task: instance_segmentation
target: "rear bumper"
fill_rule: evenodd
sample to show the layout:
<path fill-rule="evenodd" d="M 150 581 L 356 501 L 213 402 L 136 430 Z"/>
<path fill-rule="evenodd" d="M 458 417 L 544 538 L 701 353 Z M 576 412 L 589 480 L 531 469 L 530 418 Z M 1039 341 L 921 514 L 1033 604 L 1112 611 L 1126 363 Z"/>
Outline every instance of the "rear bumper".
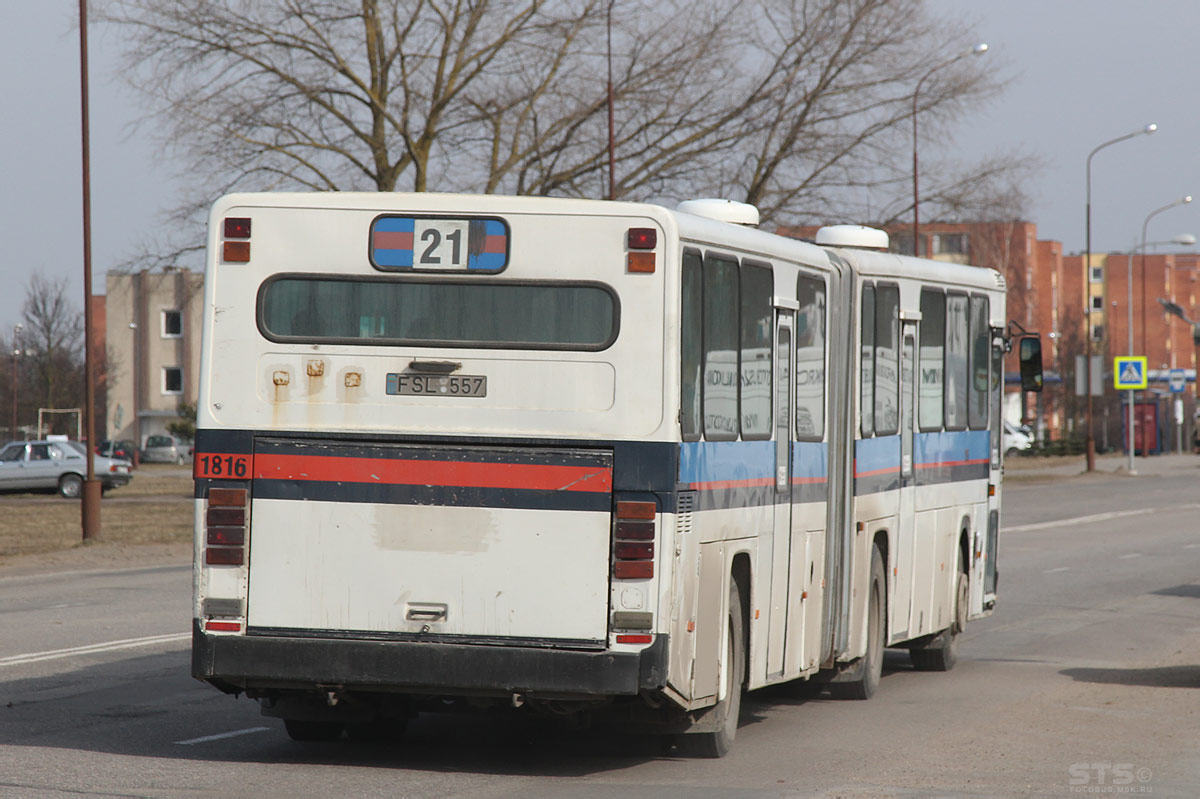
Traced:
<path fill-rule="evenodd" d="M 302 689 L 329 686 L 376 691 L 478 695 L 506 695 L 514 693 L 560 697 L 593 697 L 631 695 L 665 686 L 667 670 L 667 635 L 656 636 L 652 644 L 639 652 L 590 651 L 405 641 L 380 641 L 264 636 L 207 635 L 193 619 L 192 675 L 231 693 L 249 688 Z"/>

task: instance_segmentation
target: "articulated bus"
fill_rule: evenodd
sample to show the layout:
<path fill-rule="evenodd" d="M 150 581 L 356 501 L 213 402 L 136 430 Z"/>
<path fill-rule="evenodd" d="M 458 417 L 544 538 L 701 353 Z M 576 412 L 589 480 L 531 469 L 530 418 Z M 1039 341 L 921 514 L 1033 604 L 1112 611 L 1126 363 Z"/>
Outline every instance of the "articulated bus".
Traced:
<path fill-rule="evenodd" d="M 824 228 L 814 244 L 758 231 L 756 208 L 726 201 L 690 201 L 673 210 L 649 204 L 499 196 L 325 193 L 229 195 L 216 203 L 209 224 L 196 450 L 193 675 L 230 694 L 246 693 L 299 740 L 394 735 L 415 712 L 499 705 L 670 736 L 695 755 L 723 756 L 735 738 L 742 692 L 784 682 L 849 698 L 869 698 L 879 683 L 884 647 L 907 647 L 918 669 L 948 670 L 965 623 L 990 613 L 996 600 L 1001 461 L 1000 408 L 1006 333 L 1004 280 L 996 271 L 888 254 L 886 233 L 847 225 Z M 1041 384 L 1037 338 L 1020 342 L 1026 389 Z"/>

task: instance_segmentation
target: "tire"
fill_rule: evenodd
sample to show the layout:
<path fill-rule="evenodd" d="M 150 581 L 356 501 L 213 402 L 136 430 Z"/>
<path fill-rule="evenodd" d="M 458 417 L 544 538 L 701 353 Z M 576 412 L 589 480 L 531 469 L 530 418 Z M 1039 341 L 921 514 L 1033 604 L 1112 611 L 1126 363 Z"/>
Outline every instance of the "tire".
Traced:
<path fill-rule="evenodd" d="M 284 719 L 286 732 L 293 741 L 304 742 L 328 742 L 337 740 L 343 732 L 343 725 L 335 722 L 299 720 L 293 719 Z"/>
<path fill-rule="evenodd" d="M 714 758 L 724 757 L 732 747 L 737 731 L 746 666 L 745 657 L 745 620 L 737 581 L 731 578 L 730 584 L 728 620 L 726 647 L 725 697 L 708 713 L 713 714 L 712 720 L 718 728 L 710 732 L 689 733 L 679 736 L 678 745 L 684 754 L 695 757 Z"/>
<path fill-rule="evenodd" d="M 58 491 L 62 497 L 72 499 L 78 498 L 82 495 L 83 480 L 78 474 L 65 474 L 60 477 L 58 487 Z"/>
<path fill-rule="evenodd" d="M 959 568 L 957 572 L 958 576 L 955 588 L 955 605 L 951 627 L 934 637 L 929 646 L 910 649 L 910 659 L 915 670 L 945 672 L 953 668 L 957 661 L 958 637 L 965 627 L 969 597 L 968 591 L 969 587 L 968 575 Z"/>
<path fill-rule="evenodd" d="M 886 630 L 884 622 L 885 618 L 886 576 L 882 556 L 878 548 L 873 548 L 867 626 L 867 650 L 854 668 L 858 672 L 856 676 L 844 682 L 833 682 L 829 684 L 830 693 L 836 698 L 843 699 L 866 700 L 875 694 L 881 679 Z"/>

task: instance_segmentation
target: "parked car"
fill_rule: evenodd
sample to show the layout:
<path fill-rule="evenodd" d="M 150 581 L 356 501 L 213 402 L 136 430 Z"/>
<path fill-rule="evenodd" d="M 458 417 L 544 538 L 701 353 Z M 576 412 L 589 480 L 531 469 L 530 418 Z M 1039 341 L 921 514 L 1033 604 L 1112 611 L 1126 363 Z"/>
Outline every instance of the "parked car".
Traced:
<path fill-rule="evenodd" d="M 111 458 L 125 460 L 133 462 L 137 448 L 133 441 L 126 440 L 104 440 L 96 447 L 96 453 Z"/>
<path fill-rule="evenodd" d="M 62 440 L 38 440 L 34 441 L 7 443 L 0 451 L 0 490 L 57 490 L 63 497 L 74 498 L 81 496 L 84 479 L 87 471 L 85 446 L 79 442 Z M 132 479 L 130 462 L 98 455 L 94 455 L 94 472 L 104 491 L 127 484 Z"/>
<path fill-rule="evenodd" d="M 188 446 L 170 435 L 164 434 L 156 434 L 148 437 L 141 454 L 141 462 L 173 463 L 182 465 L 187 462 L 188 454 Z"/>
<path fill-rule="evenodd" d="M 1031 430 L 1025 426 L 1018 427 L 1005 420 L 1002 438 L 1003 449 L 1006 456 L 1010 456 L 1030 450 L 1033 446 L 1034 440 Z"/>

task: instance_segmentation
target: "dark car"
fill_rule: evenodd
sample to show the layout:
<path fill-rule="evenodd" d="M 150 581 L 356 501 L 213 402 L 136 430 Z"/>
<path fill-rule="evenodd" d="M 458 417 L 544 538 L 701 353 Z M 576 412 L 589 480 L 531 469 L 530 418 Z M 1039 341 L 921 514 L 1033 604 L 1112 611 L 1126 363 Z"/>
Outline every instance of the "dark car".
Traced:
<path fill-rule="evenodd" d="M 80 442 L 63 440 L 42 440 L 23 442 L 11 442 L 0 449 L 0 490 L 57 490 L 63 497 L 74 498 L 81 496 L 86 469 L 86 449 Z M 99 456 L 93 458 L 95 475 L 104 491 L 127 484 L 131 479 L 130 462 Z"/>
<path fill-rule="evenodd" d="M 96 447 L 96 453 L 106 457 L 126 460 L 133 462 L 135 453 L 137 449 L 133 441 L 125 440 L 104 440 Z"/>

